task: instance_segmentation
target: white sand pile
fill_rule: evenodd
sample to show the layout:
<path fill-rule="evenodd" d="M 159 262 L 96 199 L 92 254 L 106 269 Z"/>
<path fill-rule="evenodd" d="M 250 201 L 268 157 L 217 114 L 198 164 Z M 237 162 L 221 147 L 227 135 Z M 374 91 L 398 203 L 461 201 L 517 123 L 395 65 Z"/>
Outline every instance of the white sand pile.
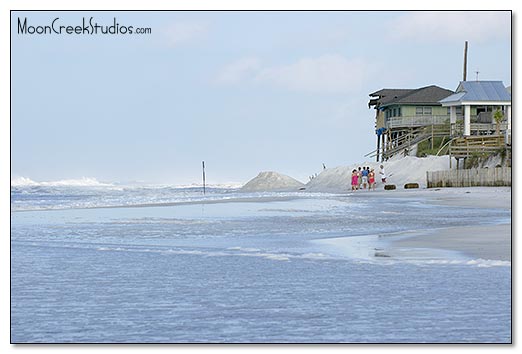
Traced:
<path fill-rule="evenodd" d="M 261 172 L 254 178 L 245 184 L 240 190 L 246 192 L 269 191 L 296 191 L 300 189 L 298 188 L 304 187 L 304 184 L 291 177 L 276 172 L 270 171 L 265 172 Z"/>
<path fill-rule="evenodd" d="M 431 156 L 420 158 L 410 156 L 393 159 L 383 163 L 387 177 L 387 184 L 395 184 L 398 189 L 402 189 L 406 183 L 418 183 L 421 188 L 426 188 L 426 171 L 439 171 L 449 169 L 449 156 Z M 374 169 L 376 174 L 377 188 L 382 190 L 383 186 L 380 179 L 379 170 L 381 163 L 375 162 L 364 162 L 364 163 L 327 169 L 322 172 L 315 178 L 306 184 L 306 191 L 325 192 L 345 192 L 351 190 L 351 178 L 352 170 L 361 167 L 369 167 Z"/>

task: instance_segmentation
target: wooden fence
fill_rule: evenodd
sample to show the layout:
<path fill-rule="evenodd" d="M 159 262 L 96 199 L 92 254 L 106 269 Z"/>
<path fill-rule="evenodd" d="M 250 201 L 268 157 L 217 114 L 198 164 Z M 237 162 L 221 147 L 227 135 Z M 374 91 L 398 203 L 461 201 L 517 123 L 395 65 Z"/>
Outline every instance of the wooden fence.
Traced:
<path fill-rule="evenodd" d="M 452 170 L 427 172 L 427 188 L 442 187 L 460 187 L 483 186 L 511 186 L 511 167 L 504 167 L 502 168 L 490 168 L 472 169 Z"/>

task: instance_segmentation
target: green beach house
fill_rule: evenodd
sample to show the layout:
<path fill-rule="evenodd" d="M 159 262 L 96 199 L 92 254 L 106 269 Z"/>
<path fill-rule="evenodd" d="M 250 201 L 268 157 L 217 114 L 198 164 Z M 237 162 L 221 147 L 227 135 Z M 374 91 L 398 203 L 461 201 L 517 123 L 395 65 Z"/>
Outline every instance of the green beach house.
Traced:
<path fill-rule="evenodd" d="M 449 124 L 450 116 L 450 109 L 442 105 L 439 101 L 453 94 L 455 92 L 433 85 L 414 89 L 382 89 L 370 94 L 369 108 L 375 108 L 375 130 L 377 137 L 377 147 L 373 154 L 379 162 L 387 158 L 400 149 L 404 149 L 406 145 L 413 146 L 421 134 L 428 126 Z"/>

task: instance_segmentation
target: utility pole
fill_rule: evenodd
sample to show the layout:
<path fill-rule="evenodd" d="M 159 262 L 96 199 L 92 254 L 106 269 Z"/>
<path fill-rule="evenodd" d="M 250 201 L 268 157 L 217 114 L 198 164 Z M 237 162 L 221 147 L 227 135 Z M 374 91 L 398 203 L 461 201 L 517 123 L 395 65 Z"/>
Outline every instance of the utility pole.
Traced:
<path fill-rule="evenodd" d="M 202 161 L 202 168 L 203 184 L 203 194 L 205 195 L 206 190 L 205 190 L 206 188 L 205 183 L 206 185 L 205 176 L 205 163 L 206 162 Z"/>
<path fill-rule="evenodd" d="M 463 81 L 466 81 L 467 75 L 467 59 L 468 45 L 468 41 L 465 41 L 464 54 L 464 58 L 463 75 Z"/>

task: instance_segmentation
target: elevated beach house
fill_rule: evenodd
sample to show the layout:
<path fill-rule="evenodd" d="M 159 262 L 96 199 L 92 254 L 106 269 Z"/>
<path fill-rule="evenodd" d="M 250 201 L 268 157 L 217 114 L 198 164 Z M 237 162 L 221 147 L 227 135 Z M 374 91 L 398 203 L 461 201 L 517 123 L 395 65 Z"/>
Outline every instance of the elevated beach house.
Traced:
<path fill-rule="evenodd" d="M 415 89 L 383 89 L 370 94 L 369 108 L 375 108 L 375 131 L 377 138 L 377 148 L 365 156 L 376 157 L 377 161 L 383 161 L 396 154 L 408 155 L 416 152 L 418 144 L 426 141 L 431 144 L 431 151 L 436 150 L 457 159 L 466 159 L 471 156 L 485 156 L 492 153 L 497 153 L 503 149 L 509 157 L 511 149 L 511 94 L 501 81 L 461 81 L 455 92 L 433 85 Z M 440 146 L 434 146 L 434 140 L 440 141 Z"/>
<path fill-rule="evenodd" d="M 375 130 L 377 137 L 377 148 L 366 156 L 375 156 L 377 161 L 382 161 L 399 152 L 403 152 L 407 154 L 409 150 L 421 141 L 448 133 L 450 118 L 450 108 L 442 105 L 440 101 L 455 92 L 433 85 L 414 89 L 382 89 L 370 94 L 369 108 L 375 107 Z M 460 109 L 456 114 L 461 114 Z"/>
<path fill-rule="evenodd" d="M 452 140 L 449 145 L 450 165 L 452 156 L 457 159 L 457 165 L 459 160 L 474 156 L 484 156 L 504 150 L 510 165 L 511 155 L 511 121 L 512 117 L 511 106 L 511 88 L 507 89 L 501 81 L 460 81 L 455 93 L 439 101 L 442 105 L 450 110 L 450 128 Z"/>

